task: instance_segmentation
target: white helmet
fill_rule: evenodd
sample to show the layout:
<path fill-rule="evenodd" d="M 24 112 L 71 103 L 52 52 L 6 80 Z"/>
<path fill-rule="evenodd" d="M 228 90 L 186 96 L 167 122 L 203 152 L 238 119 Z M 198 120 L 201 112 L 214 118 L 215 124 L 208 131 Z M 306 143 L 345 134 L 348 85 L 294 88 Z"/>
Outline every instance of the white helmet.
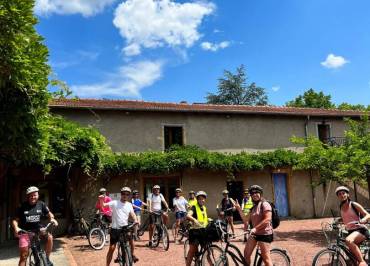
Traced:
<path fill-rule="evenodd" d="M 101 192 L 106 192 L 106 189 L 105 188 L 101 188 L 99 191 L 99 192 L 103 193 Z"/>
<path fill-rule="evenodd" d="M 154 184 L 153 189 L 160 189 L 160 186 L 159 185 L 155 185 Z"/>
<path fill-rule="evenodd" d="M 122 187 L 121 190 L 121 192 L 127 192 L 131 193 L 131 189 L 128 187 Z"/>
<path fill-rule="evenodd" d="M 198 191 L 196 194 L 196 198 L 198 198 L 200 196 L 205 196 L 203 197 L 207 198 L 207 193 L 203 191 Z"/>
<path fill-rule="evenodd" d="M 347 192 L 348 193 L 349 193 L 349 189 L 347 187 L 343 186 L 340 186 L 336 188 L 335 193 L 337 196 L 338 194 L 338 192 L 343 191 Z"/>
<path fill-rule="evenodd" d="M 32 186 L 28 188 L 27 187 L 26 194 L 27 195 L 34 192 L 38 192 L 39 190 L 37 187 L 33 186 Z"/>

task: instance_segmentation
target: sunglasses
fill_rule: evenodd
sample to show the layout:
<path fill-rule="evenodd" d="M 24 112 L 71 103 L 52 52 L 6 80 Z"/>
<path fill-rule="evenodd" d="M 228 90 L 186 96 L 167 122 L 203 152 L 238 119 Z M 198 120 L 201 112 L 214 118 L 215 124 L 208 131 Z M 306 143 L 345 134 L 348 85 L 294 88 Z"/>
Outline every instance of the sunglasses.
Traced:
<path fill-rule="evenodd" d="M 121 193 L 121 195 L 125 196 L 129 196 L 131 194 L 129 193 Z"/>
<path fill-rule="evenodd" d="M 258 194 L 259 194 L 261 193 L 257 191 L 253 191 L 248 193 L 251 195 Z"/>

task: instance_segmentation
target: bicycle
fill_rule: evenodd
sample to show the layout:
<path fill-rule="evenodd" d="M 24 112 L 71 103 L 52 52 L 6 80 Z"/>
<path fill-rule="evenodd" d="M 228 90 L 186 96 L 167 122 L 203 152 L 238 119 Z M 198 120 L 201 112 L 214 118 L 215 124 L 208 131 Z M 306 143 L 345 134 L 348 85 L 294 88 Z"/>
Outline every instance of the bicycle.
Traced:
<path fill-rule="evenodd" d="M 120 236 L 119 237 L 119 241 L 117 245 L 118 253 L 117 257 L 114 262 L 117 263 L 121 266 L 132 266 L 133 264 L 133 258 L 130 247 L 129 241 L 131 240 L 134 227 L 135 225 L 136 227 L 137 223 L 133 223 L 128 225 L 121 228 Z"/>
<path fill-rule="evenodd" d="M 225 231 L 222 221 L 218 220 L 214 223 L 221 234 L 221 238 L 220 236 L 221 241 L 226 243 L 226 245 L 223 249 L 223 251 L 221 255 L 217 261 L 215 265 L 218 266 L 226 266 L 230 265 L 230 258 L 234 264 L 231 264 L 236 266 L 241 265 L 248 265 L 244 257 L 238 248 L 234 245 L 230 243 L 230 234 Z M 291 262 L 290 258 L 285 250 L 278 248 L 272 248 L 270 251 L 271 259 L 274 265 L 283 265 L 290 266 Z M 253 262 L 252 266 L 259 266 L 264 265 L 259 247 L 257 245 L 257 248 Z M 250 230 L 247 230 L 241 234 L 236 236 L 232 236 L 233 239 L 245 235 L 247 240 L 250 236 Z"/>
<path fill-rule="evenodd" d="M 148 216 L 146 220 L 141 223 L 139 229 L 138 227 L 137 234 L 139 236 L 143 236 L 144 233 L 148 228 L 150 224 L 150 217 Z M 149 211 L 143 209 L 142 212 L 145 212 L 149 213 Z"/>
<path fill-rule="evenodd" d="M 47 258 L 46 253 L 42 247 L 41 248 L 41 243 L 40 236 L 48 233 L 48 228 L 53 224 L 49 222 L 46 226 L 35 231 L 29 231 L 22 229 L 18 232 L 19 235 L 24 234 L 28 234 L 28 235 L 30 239 L 30 244 L 29 248 L 31 251 L 29 254 L 28 261 L 27 265 L 34 266 L 49 266 L 49 261 Z"/>
<path fill-rule="evenodd" d="M 323 223 L 322 228 L 323 232 L 328 243 L 328 247 L 320 251 L 315 255 L 312 265 L 317 266 L 321 265 L 352 266 L 358 265 L 358 261 L 346 245 L 345 238 L 349 233 L 344 229 L 343 225 L 335 221 L 331 223 Z M 370 239 L 366 239 L 360 246 L 360 249 L 367 264 L 370 265 Z M 332 237 L 333 233 L 337 236 L 334 242 L 332 241 Z M 358 222 L 354 223 L 358 225 Z"/>
<path fill-rule="evenodd" d="M 178 229 L 177 232 L 177 237 L 181 236 L 177 240 L 179 240 L 181 242 L 184 238 L 188 238 L 190 226 L 190 224 L 186 217 L 182 218 Z M 176 241 L 175 235 L 176 225 L 176 221 L 175 221 L 172 226 L 172 235 L 174 239 L 174 241 Z"/>
<path fill-rule="evenodd" d="M 98 250 L 102 249 L 107 241 L 107 240 L 109 233 L 109 223 L 103 221 L 103 215 L 98 213 L 91 224 L 90 228 L 91 228 L 89 232 L 88 237 L 89 244 L 93 249 Z"/>
<path fill-rule="evenodd" d="M 160 242 L 162 241 L 162 247 L 166 252 L 169 248 L 169 236 L 167 228 L 164 223 L 163 220 L 162 215 L 165 211 L 156 211 L 151 213 L 151 214 L 155 216 L 154 228 L 153 233 L 152 240 L 152 247 L 158 247 Z"/>
<path fill-rule="evenodd" d="M 90 224 L 84 219 L 82 215 L 83 209 L 76 209 L 76 214 L 75 214 L 71 224 L 69 226 L 67 230 L 68 234 L 69 235 L 73 236 L 78 235 L 85 235 L 88 239 L 90 228 Z"/>

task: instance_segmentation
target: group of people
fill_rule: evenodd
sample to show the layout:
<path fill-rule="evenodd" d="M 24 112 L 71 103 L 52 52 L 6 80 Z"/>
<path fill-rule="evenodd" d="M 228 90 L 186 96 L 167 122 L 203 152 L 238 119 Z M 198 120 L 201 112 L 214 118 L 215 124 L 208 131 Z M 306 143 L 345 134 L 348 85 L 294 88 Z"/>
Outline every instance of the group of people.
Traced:
<path fill-rule="evenodd" d="M 96 208 L 104 217 L 107 222 L 111 222 L 110 242 L 105 264 L 110 265 L 116 245 L 119 240 L 120 229 L 128 224 L 130 220 L 135 223 L 139 224 L 142 211 L 146 206 L 150 215 L 149 239 L 148 246 L 152 245 L 151 240 L 155 223 L 159 213 L 166 225 L 169 216 L 166 211 L 169 207 L 164 197 L 160 192 L 160 187 L 155 185 L 146 203 L 140 200 L 138 191 L 133 191 L 128 187 L 122 187 L 120 200 L 113 200 L 109 198 L 105 189 L 101 188 Z M 250 236 L 245 244 L 244 255 L 246 262 L 250 265 L 252 252 L 258 244 L 265 265 L 273 265 L 270 256 L 271 243 L 273 239 L 272 216 L 272 208 L 269 202 L 264 199 L 262 186 L 253 185 L 244 191 L 244 197 L 241 204 L 228 196 L 228 190 L 223 191 L 224 198 L 221 202 L 221 213 L 233 229 L 232 211 L 238 211 L 246 229 L 250 228 Z M 39 200 L 39 188 L 32 186 L 27 189 L 26 193 L 27 199 L 18 209 L 12 223 L 15 235 L 19 238 L 20 266 L 25 266 L 29 254 L 30 238 L 29 234 L 21 234 L 22 230 L 33 231 L 39 230 L 42 226 L 42 217 L 47 217 L 56 227 L 58 223 L 44 202 Z M 189 220 L 192 224 L 189 234 L 189 242 L 190 246 L 187 257 L 186 265 L 190 266 L 199 244 L 204 243 L 202 231 L 208 226 L 209 220 L 206 206 L 207 192 L 201 191 L 188 193 L 190 198 L 186 199 L 181 195 L 182 190 L 178 187 L 173 203 L 178 226 L 183 219 Z M 360 266 L 366 265 L 358 245 L 366 239 L 370 237 L 369 232 L 365 224 L 370 221 L 370 214 L 359 203 L 351 201 L 348 187 L 340 186 L 335 192 L 340 204 L 340 212 L 342 220 L 348 232 L 346 242 L 350 250 L 356 257 Z M 47 233 L 43 236 L 46 241 L 45 249 L 49 265 L 53 265 L 49 258 L 53 244 L 52 234 Z M 130 240 L 130 244 L 134 262 L 139 261 L 134 252 L 134 241 Z"/>

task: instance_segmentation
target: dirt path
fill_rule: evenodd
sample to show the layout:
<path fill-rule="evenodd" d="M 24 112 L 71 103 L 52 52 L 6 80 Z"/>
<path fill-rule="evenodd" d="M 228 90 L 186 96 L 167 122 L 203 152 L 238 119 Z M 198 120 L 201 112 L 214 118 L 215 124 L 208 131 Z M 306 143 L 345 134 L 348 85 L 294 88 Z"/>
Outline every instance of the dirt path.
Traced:
<path fill-rule="evenodd" d="M 321 229 L 321 223 L 324 221 L 330 221 L 330 219 L 312 219 L 306 220 L 283 221 L 278 229 L 275 233 L 275 239 L 273 246 L 281 247 L 288 251 L 292 259 L 293 265 L 301 266 L 306 265 L 311 265 L 312 259 L 316 253 L 326 245 Z M 145 234 L 140 242 L 136 242 L 136 256 L 141 260 L 135 265 L 140 266 L 147 266 L 152 265 L 157 266 L 166 265 L 170 266 L 175 265 L 184 265 L 183 252 L 183 245 L 175 245 L 172 241 L 169 249 L 166 253 L 160 249 L 153 250 L 144 246 L 148 238 Z M 86 265 L 97 266 L 105 265 L 105 256 L 107 251 L 107 247 L 100 251 L 95 251 L 91 250 L 86 239 L 80 238 L 63 238 L 77 265 Z M 235 244 L 242 249 L 243 247 L 241 240 L 236 240 Z M 239 231 L 242 226 L 238 225 Z"/>

